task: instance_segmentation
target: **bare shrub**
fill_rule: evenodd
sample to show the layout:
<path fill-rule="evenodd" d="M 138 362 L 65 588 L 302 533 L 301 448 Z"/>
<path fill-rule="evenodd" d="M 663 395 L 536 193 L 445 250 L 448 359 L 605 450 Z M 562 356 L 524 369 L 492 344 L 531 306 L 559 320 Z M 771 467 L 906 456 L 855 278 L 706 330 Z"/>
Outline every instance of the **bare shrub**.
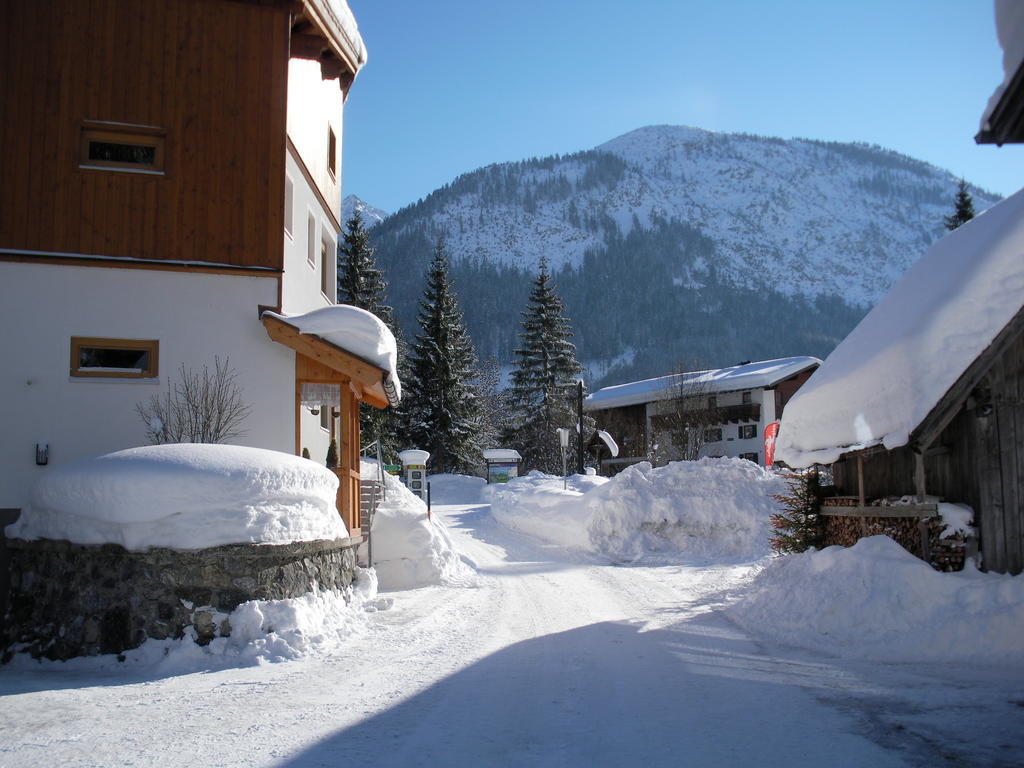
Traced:
<path fill-rule="evenodd" d="M 189 442 L 194 443 L 222 443 L 244 434 L 240 426 L 252 409 L 244 402 L 235 371 L 229 367 L 229 357 L 222 362 L 215 356 L 215 370 L 211 373 L 205 364 L 200 371 L 181 365 L 179 369 L 180 380 L 176 382 L 169 380 L 166 392 L 151 397 L 148 403 L 138 403 L 135 408 L 145 425 L 147 437 L 154 444 Z"/>

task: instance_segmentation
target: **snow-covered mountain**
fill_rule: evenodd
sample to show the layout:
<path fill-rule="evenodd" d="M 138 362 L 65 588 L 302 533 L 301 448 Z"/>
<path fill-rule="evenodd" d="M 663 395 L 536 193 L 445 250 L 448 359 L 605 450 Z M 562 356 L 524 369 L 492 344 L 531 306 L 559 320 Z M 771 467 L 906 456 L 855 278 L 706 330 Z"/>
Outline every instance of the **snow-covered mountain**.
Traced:
<path fill-rule="evenodd" d="M 547 256 L 564 294 L 582 357 L 599 369 L 618 366 L 623 375 L 666 374 L 687 349 L 709 365 L 793 354 L 824 355 L 944 230 L 943 217 L 951 212 L 957 180 L 950 172 L 876 146 L 717 133 L 689 127 L 657 126 L 638 129 L 585 152 L 489 166 L 464 175 L 389 218 L 373 230 L 379 256 L 392 284 L 392 303 L 409 329 L 432 243 L 443 237 L 451 256 L 457 288 L 474 299 L 466 308 L 467 322 L 481 352 L 509 361 L 527 282 L 541 256 Z M 999 198 L 971 186 L 977 211 L 987 208 Z M 609 311 L 625 314 L 611 323 Z M 668 326 L 669 336 L 651 325 Z"/>
<path fill-rule="evenodd" d="M 378 224 L 390 215 L 387 211 L 373 206 L 367 203 L 357 196 L 349 194 L 343 199 L 342 206 L 342 223 L 347 222 L 354 214 L 358 213 L 361 217 L 365 227 L 369 228 Z"/>

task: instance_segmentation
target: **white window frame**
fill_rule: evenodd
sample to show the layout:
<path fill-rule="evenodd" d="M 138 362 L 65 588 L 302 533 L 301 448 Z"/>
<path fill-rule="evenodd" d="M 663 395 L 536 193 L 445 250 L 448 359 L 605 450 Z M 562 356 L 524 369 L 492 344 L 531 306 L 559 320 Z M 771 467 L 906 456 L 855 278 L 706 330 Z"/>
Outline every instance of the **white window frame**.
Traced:
<path fill-rule="evenodd" d="M 330 229 L 326 226 L 322 226 L 320 242 L 321 246 L 320 257 L 321 283 L 321 293 L 331 304 L 335 304 L 337 299 L 336 271 L 337 255 L 337 244 L 330 235 Z M 334 287 L 333 296 L 325 291 L 324 288 L 330 288 Z"/>
<path fill-rule="evenodd" d="M 294 239 L 293 231 L 294 225 L 294 182 L 290 175 L 286 174 L 284 200 L 284 232 L 290 239 Z"/>
<path fill-rule="evenodd" d="M 318 242 L 317 233 L 317 219 L 312 210 L 307 210 L 307 262 L 311 268 L 316 269 L 317 263 L 317 251 L 316 247 Z"/>

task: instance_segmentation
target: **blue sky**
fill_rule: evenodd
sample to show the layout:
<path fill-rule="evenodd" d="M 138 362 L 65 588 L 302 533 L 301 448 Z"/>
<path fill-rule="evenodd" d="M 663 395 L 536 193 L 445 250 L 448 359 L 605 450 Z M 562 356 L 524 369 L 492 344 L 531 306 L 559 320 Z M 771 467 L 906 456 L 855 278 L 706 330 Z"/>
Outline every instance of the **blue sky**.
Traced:
<path fill-rule="evenodd" d="M 521 0 L 515 4 L 482 0 L 348 0 L 369 50 L 369 62 L 357 79 L 346 105 L 343 191 L 392 212 L 419 199 L 460 174 L 491 163 L 588 149 L 640 126 L 662 124 L 688 125 L 714 130 L 878 144 L 932 163 L 1005 196 L 1024 184 L 1024 146 L 976 146 L 973 137 L 989 95 L 1002 79 L 1001 54 L 995 35 L 992 4 L 986 0 L 791 1 L 739 0 L 633 0 L 625 4 L 598 0 Z"/>

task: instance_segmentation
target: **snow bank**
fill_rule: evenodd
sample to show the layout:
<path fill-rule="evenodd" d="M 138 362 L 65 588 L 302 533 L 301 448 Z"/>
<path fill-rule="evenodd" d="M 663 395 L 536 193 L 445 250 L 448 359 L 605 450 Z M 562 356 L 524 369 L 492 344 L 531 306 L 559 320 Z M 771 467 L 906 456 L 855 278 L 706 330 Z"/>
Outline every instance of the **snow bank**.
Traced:
<path fill-rule="evenodd" d="M 961 375 L 1020 310 L 1024 293 L 1024 189 L 943 237 L 921 257 L 833 352 L 786 406 L 776 444 L 776 459 L 795 467 L 834 462 L 845 451 L 882 444 L 888 449 L 901 446 Z"/>
<path fill-rule="evenodd" d="M 524 476 L 511 479 L 507 483 L 487 485 L 482 498 L 491 503 L 492 516 L 500 523 L 513 530 L 548 540 L 561 545 L 590 550 L 590 541 L 587 531 L 592 512 L 582 501 L 586 492 L 607 483 L 607 479 L 594 476 L 571 475 L 567 480 L 568 489 L 563 490 L 563 478 L 542 473 L 535 469 Z"/>
<path fill-rule="evenodd" d="M 646 462 L 635 465 L 613 478 L 609 483 L 587 495 L 587 504 L 593 511 L 588 533 L 595 549 L 616 560 L 638 560 L 655 554 L 684 553 L 688 556 L 711 561 L 747 561 L 768 555 L 769 516 L 779 508 L 771 495 L 786 492 L 785 480 L 750 461 L 732 458 L 706 458 L 698 461 L 674 462 L 656 469 Z"/>
<path fill-rule="evenodd" d="M 462 505 L 479 503 L 486 482 L 483 478 L 472 476 L 453 474 L 435 474 L 428 477 L 431 489 L 431 504 Z"/>
<path fill-rule="evenodd" d="M 119 658 L 113 654 L 75 658 L 65 661 L 34 660 L 25 654 L 15 654 L 8 666 L 14 668 L 37 669 L 41 666 L 60 665 L 61 671 L 107 669 L 121 674 L 126 669 L 152 668 L 162 676 L 180 675 L 211 668 L 245 666 L 284 661 L 310 656 L 324 656 L 346 651 L 347 641 L 366 632 L 368 614 L 389 608 L 392 601 L 377 596 L 377 580 L 373 571 L 356 568 L 356 580 L 347 592 L 315 590 L 300 597 L 282 600 L 250 601 L 242 604 L 229 614 L 214 613 L 214 621 L 219 625 L 226 617 L 231 627 L 231 636 L 214 638 L 206 647 L 194 643 L 194 631 L 177 640 L 150 639 L 137 648 L 125 651 Z M 197 606 L 196 610 L 213 610 Z"/>
<path fill-rule="evenodd" d="M 203 444 L 168 444 L 130 449 L 56 466 L 41 477 L 18 521 L 6 528 L 7 536 L 25 539 L 65 539 L 78 544 L 116 543 L 136 552 L 154 547 L 190 550 L 236 543 L 282 544 L 298 541 L 342 538 L 348 534 L 335 508 L 338 479 L 329 469 L 306 459 L 270 450 L 238 446 Z"/>
<path fill-rule="evenodd" d="M 443 524 L 435 517 L 428 519 L 426 504 L 404 486 L 397 477 L 385 474 L 386 500 L 381 503 L 374 518 L 372 532 L 373 565 L 376 570 L 381 588 L 390 590 L 409 589 L 433 584 L 464 585 L 473 582 L 475 575 L 471 568 L 464 563 L 454 548 Z M 364 461 L 362 467 L 363 477 L 376 477 L 376 463 Z"/>
<path fill-rule="evenodd" d="M 844 656 L 887 661 L 972 661 L 981 663 L 1024 662 L 1024 578 L 982 573 L 970 567 L 961 573 L 939 573 L 884 535 L 862 539 L 851 548 L 829 547 L 823 550 L 778 558 L 759 574 L 744 597 L 728 609 L 731 616 L 748 631 L 786 643 Z"/>
<path fill-rule="evenodd" d="M 493 517 L 506 526 L 560 544 L 597 552 L 617 561 L 676 559 L 680 556 L 707 561 L 747 561 L 768 555 L 769 516 L 778 508 L 771 495 L 785 491 L 784 480 L 747 460 L 707 458 L 692 462 L 674 462 L 658 469 L 643 461 L 610 479 L 574 476 L 568 490 L 562 490 L 562 479 L 535 472 L 505 485 L 489 487 Z"/>
<path fill-rule="evenodd" d="M 388 372 L 385 381 L 385 389 L 392 404 L 397 404 L 401 397 L 401 384 L 397 371 L 397 344 L 394 336 L 388 327 L 375 315 L 363 309 L 348 305 L 332 305 L 301 314 L 290 316 L 267 311 L 263 315 L 276 318 L 298 329 L 300 333 L 314 335 Z"/>

